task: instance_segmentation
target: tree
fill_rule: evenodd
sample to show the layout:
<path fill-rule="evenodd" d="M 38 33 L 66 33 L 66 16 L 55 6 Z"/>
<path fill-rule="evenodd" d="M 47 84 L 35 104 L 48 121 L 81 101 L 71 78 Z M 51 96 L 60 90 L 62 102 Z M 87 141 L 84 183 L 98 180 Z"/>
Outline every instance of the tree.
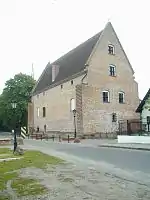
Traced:
<path fill-rule="evenodd" d="M 0 124 L 2 127 L 6 127 L 8 129 L 12 129 L 13 126 L 16 121 L 19 124 L 17 125 L 26 126 L 27 124 L 27 113 L 28 103 L 30 100 L 30 95 L 33 88 L 35 84 L 35 81 L 31 76 L 24 74 L 21 73 L 16 75 L 5 83 L 5 87 L 0 97 Z M 17 103 L 17 105 L 16 109 L 13 110 L 11 103 Z"/>

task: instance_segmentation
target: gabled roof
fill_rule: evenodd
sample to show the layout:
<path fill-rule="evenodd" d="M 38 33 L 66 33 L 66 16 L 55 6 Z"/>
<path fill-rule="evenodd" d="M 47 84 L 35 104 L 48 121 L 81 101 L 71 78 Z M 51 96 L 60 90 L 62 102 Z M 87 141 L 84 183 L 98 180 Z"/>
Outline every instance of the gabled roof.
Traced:
<path fill-rule="evenodd" d="M 101 35 L 102 31 L 97 34 L 80 45 L 51 64 L 49 62 L 46 67 L 38 81 L 33 91 L 33 94 L 36 94 L 41 92 L 45 89 L 56 83 L 65 79 L 80 72 L 84 70 L 86 66 L 85 65 L 94 47 L 99 39 L 100 35 Z M 54 65 L 58 65 L 59 67 L 59 72 L 55 80 L 55 81 L 52 82 L 52 66 Z"/>
<path fill-rule="evenodd" d="M 140 103 L 137 109 L 136 108 L 136 112 L 141 112 L 146 100 L 150 97 L 150 87 L 149 89 L 142 101 Z"/>

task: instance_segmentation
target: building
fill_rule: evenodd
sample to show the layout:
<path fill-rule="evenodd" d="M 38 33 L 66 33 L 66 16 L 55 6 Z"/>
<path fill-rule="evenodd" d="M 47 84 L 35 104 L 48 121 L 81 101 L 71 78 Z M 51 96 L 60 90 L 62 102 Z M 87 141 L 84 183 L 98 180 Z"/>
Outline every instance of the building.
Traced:
<path fill-rule="evenodd" d="M 142 123 L 142 127 L 145 131 L 149 131 L 150 133 L 150 89 L 149 89 L 142 101 L 140 103 L 137 109 L 136 110 L 137 113 L 140 113 Z"/>
<path fill-rule="evenodd" d="M 29 126 L 39 127 L 41 131 L 45 129 L 50 132 L 65 132 L 69 133 L 74 131 L 74 126 L 73 121 L 74 119 L 71 107 L 75 102 L 77 134 L 106 133 L 116 132 L 118 129 L 118 121 L 126 119 L 138 118 L 138 115 L 135 111 L 139 104 L 138 89 L 138 85 L 134 77 L 134 71 L 113 28 L 111 23 L 109 21 L 103 30 L 88 40 L 77 47 L 54 62 L 52 64 L 48 63 L 45 69 L 37 82 L 32 94 L 32 102 L 29 106 Z"/>

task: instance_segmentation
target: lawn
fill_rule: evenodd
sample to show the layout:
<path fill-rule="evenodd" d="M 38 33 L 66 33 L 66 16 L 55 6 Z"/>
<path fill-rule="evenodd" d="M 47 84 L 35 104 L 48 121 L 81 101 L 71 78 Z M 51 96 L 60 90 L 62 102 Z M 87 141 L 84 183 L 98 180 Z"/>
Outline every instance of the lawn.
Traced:
<path fill-rule="evenodd" d="M 20 156 L 19 155 L 20 159 L 17 160 L 7 161 L 0 162 L 0 191 L 3 191 L 7 189 L 7 185 L 8 181 L 11 181 L 11 186 L 17 194 L 19 196 L 24 196 L 38 194 L 44 193 L 46 192 L 46 188 L 39 183 L 38 180 L 36 180 L 25 178 L 20 178 L 18 173 L 20 169 L 30 167 L 42 168 L 42 169 L 46 168 L 48 164 L 56 165 L 62 162 L 60 159 L 40 152 L 41 151 L 25 151 L 24 155 Z M 14 156 L 11 150 L 6 148 L 0 148 L 0 159 L 3 158 L 17 157 L 18 156 Z M 0 197 L 0 199 L 5 199 L 5 198 L 6 197 Z M 6 198 L 7 199 L 9 199 L 10 198 Z"/>

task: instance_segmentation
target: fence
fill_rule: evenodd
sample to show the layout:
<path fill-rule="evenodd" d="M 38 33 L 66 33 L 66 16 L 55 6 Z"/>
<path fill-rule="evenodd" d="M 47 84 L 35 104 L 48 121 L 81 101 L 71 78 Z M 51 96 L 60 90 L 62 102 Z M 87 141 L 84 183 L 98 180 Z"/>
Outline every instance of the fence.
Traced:
<path fill-rule="evenodd" d="M 30 134 L 32 135 L 28 135 L 28 138 L 39 140 L 44 140 L 44 139 L 48 141 L 49 140 L 62 142 L 60 141 L 67 141 L 69 144 L 70 141 L 74 141 L 75 138 L 70 136 L 71 135 L 67 135 L 67 137 L 64 137 L 66 138 L 59 136 L 61 135 L 55 136 L 56 135 L 49 136 L 46 134 Z"/>
<path fill-rule="evenodd" d="M 119 121 L 119 135 L 133 135 L 137 134 L 139 135 L 150 134 L 150 123 L 146 122 L 142 122 L 141 120 L 135 119 L 133 120 L 125 120 Z"/>

